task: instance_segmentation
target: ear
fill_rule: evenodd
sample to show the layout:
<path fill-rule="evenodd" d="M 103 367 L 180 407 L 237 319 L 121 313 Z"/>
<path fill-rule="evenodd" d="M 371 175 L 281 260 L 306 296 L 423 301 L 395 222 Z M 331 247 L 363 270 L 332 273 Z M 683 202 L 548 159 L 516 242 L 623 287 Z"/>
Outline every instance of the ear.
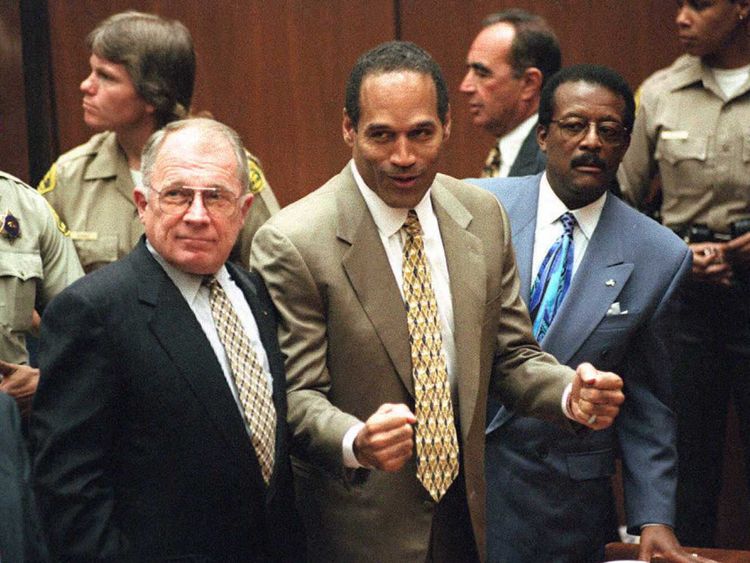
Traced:
<path fill-rule="evenodd" d="M 536 136 L 537 142 L 541 150 L 546 154 L 546 138 L 548 134 L 548 128 L 541 124 L 537 124 L 536 131 Z"/>
<path fill-rule="evenodd" d="M 344 140 L 349 147 L 353 147 L 357 133 L 354 125 L 345 108 L 343 114 L 342 131 Z"/>
<path fill-rule="evenodd" d="M 543 79 L 543 74 L 537 67 L 530 67 L 525 69 L 522 77 L 521 78 L 523 82 L 521 97 L 525 100 L 529 100 L 539 96 L 541 91 Z"/>
<path fill-rule="evenodd" d="M 141 222 L 143 222 L 144 218 L 145 211 L 148 204 L 148 200 L 146 196 L 145 188 L 138 186 L 133 190 L 133 197 L 138 213 Z"/>
<path fill-rule="evenodd" d="M 443 143 L 449 139 L 451 131 L 452 121 L 451 112 L 451 108 L 449 104 L 446 112 L 445 119 L 443 126 Z"/>
<path fill-rule="evenodd" d="M 242 219 L 243 225 L 249 213 L 251 207 L 254 201 L 254 194 L 250 193 L 245 195 L 240 206 L 240 211 Z"/>

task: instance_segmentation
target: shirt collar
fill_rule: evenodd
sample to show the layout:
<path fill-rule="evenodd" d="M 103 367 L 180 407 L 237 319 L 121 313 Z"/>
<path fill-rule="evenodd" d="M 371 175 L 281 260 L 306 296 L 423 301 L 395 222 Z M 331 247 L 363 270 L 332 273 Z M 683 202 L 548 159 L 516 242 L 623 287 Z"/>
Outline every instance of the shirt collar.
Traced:
<path fill-rule="evenodd" d="M 599 198 L 593 202 L 581 208 L 574 210 L 569 210 L 552 189 L 545 171 L 541 180 L 537 208 L 537 227 L 553 224 L 565 213 L 569 211 L 573 214 L 582 233 L 590 240 L 600 218 L 608 193 L 606 192 Z"/>
<path fill-rule="evenodd" d="M 205 276 L 186 272 L 179 269 L 165 260 L 151 244 L 147 238 L 146 243 L 147 248 L 157 262 L 161 265 L 165 272 L 172 281 L 189 304 L 193 304 L 200 289 Z M 229 280 L 229 273 L 223 264 L 215 276 L 221 286 L 225 287 Z"/>
<path fill-rule="evenodd" d="M 507 158 L 514 162 L 522 145 L 538 121 L 538 114 L 534 113 L 511 131 L 499 139 L 498 144 L 503 161 Z"/>
<path fill-rule="evenodd" d="M 363 197 L 373 219 L 380 233 L 386 237 L 396 234 L 403 226 L 407 217 L 408 209 L 391 207 L 381 200 L 373 190 L 369 188 L 359 173 L 353 159 L 350 163 L 352 173 L 358 188 Z M 438 226 L 430 196 L 432 189 L 431 185 L 420 202 L 414 207 L 425 235 Z"/>

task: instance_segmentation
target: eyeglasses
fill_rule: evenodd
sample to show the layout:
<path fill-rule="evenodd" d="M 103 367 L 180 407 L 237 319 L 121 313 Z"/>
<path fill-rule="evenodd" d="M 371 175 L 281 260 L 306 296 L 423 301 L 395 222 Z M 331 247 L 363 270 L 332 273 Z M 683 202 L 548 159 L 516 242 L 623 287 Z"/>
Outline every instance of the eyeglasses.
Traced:
<path fill-rule="evenodd" d="M 587 119 L 576 117 L 570 117 L 557 120 L 552 120 L 549 122 L 557 125 L 564 138 L 571 140 L 579 140 L 588 134 L 592 125 L 594 125 L 596 133 L 602 142 L 611 145 L 622 145 L 626 140 L 629 132 L 628 129 L 618 122 L 614 121 L 607 121 L 595 122 Z"/>
<path fill-rule="evenodd" d="M 202 203 L 208 213 L 212 215 L 228 217 L 234 214 L 237 208 L 237 202 L 242 196 L 220 187 L 198 187 L 176 186 L 159 191 L 152 188 L 157 195 L 160 208 L 162 212 L 172 215 L 179 215 L 185 213 L 191 206 L 198 191 L 201 195 Z"/>

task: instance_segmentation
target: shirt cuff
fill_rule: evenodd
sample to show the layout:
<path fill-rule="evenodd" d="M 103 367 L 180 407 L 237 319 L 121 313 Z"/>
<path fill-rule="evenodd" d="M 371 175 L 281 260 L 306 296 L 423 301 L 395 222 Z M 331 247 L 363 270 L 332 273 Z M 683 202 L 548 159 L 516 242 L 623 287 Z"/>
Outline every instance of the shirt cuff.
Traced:
<path fill-rule="evenodd" d="M 344 466 L 347 468 L 355 469 L 364 467 L 357 459 L 354 453 L 354 441 L 360 430 L 364 427 L 364 423 L 361 422 L 351 427 L 345 434 L 342 441 L 342 453 Z"/>
<path fill-rule="evenodd" d="M 673 530 L 672 526 L 665 524 L 653 522 L 654 523 L 645 523 L 640 526 L 640 528 L 641 532 L 644 528 L 655 526 L 662 526 Z"/>
<path fill-rule="evenodd" d="M 565 387 L 562 396 L 561 403 L 562 411 L 566 417 L 572 420 L 577 421 L 573 415 L 570 409 L 569 402 L 570 395 L 572 391 L 572 382 Z"/>

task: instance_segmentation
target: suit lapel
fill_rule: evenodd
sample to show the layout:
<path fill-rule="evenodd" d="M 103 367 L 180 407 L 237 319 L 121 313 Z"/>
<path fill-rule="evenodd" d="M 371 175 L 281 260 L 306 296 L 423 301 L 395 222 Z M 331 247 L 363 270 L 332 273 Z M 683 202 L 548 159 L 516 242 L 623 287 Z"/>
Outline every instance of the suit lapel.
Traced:
<path fill-rule="evenodd" d="M 468 438 L 470 428 L 468 422 L 473 419 L 478 391 L 479 378 L 472 375 L 480 372 L 480 349 L 482 323 L 486 298 L 485 272 L 486 265 L 482 252 L 482 242 L 467 229 L 472 219 L 471 215 L 461 203 L 441 184 L 438 177 L 432 187 L 432 200 L 441 233 L 449 274 L 454 318 L 454 338 L 455 342 L 460 421 L 467 421 L 461 427 L 464 440 Z"/>
<path fill-rule="evenodd" d="M 562 363 L 567 363 L 605 316 L 609 308 L 616 300 L 631 275 L 634 265 L 630 262 L 624 262 L 623 255 L 622 240 L 609 226 L 619 224 L 613 195 L 608 195 L 598 224 L 589 242 L 585 255 L 578 268 L 568 293 L 550 328 L 543 341 L 543 348 L 552 354 Z"/>
<path fill-rule="evenodd" d="M 237 454 L 228 456 L 238 462 L 255 459 L 255 455 L 246 433 L 243 420 L 227 384 L 219 363 L 194 314 L 174 284 L 146 248 L 142 240 L 133 255 L 141 286 L 139 292 L 140 301 L 151 308 L 150 328 L 159 343 L 171 359 L 185 385 L 184 389 L 175 389 L 175 393 L 189 390 L 207 411 L 208 418 L 217 428 L 226 441 L 229 451 Z"/>
<path fill-rule="evenodd" d="M 339 208 L 337 236 L 351 246 L 342 259 L 343 267 L 362 307 L 373 326 L 395 369 L 408 392 L 413 396 L 413 384 L 411 370 L 411 357 L 406 314 L 401 295 L 393 275 L 375 223 L 358 189 L 348 166 L 341 174 L 342 183 L 336 192 L 337 204 Z"/>
<path fill-rule="evenodd" d="M 539 148 L 536 138 L 536 126 L 534 126 L 524 140 L 517 156 L 509 171 L 509 176 L 523 176 L 536 174 L 544 169 L 544 157 Z"/>
<path fill-rule="evenodd" d="M 533 253 L 536 225 L 536 206 L 538 198 L 541 176 L 537 176 L 533 184 L 527 187 L 517 189 L 502 201 L 510 219 L 513 246 L 515 250 L 517 266 L 521 285 L 521 298 L 528 304 L 532 279 L 532 271 Z"/>

